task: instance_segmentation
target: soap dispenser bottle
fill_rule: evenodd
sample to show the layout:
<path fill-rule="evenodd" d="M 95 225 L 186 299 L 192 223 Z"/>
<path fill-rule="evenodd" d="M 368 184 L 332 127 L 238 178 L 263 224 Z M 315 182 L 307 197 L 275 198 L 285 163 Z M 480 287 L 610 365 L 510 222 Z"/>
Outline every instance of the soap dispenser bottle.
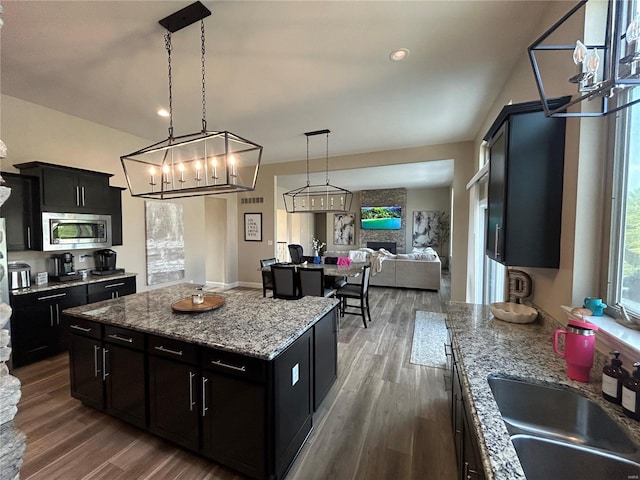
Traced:
<path fill-rule="evenodd" d="M 636 369 L 631 376 L 623 379 L 622 398 L 622 407 L 625 415 L 636 420 L 640 420 L 640 361 L 633 364 Z"/>
<path fill-rule="evenodd" d="M 622 401 L 622 392 L 623 382 L 625 378 L 629 377 L 628 371 L 622 367 L 622 362 L 619 358 L 620 352 L 616 351 L 611 351 L 610 354 L 614 356 L 611 361 L 611 365 L 605 365 L 602 374 L 602 394 L 605 399 L 619 405 Z"/>

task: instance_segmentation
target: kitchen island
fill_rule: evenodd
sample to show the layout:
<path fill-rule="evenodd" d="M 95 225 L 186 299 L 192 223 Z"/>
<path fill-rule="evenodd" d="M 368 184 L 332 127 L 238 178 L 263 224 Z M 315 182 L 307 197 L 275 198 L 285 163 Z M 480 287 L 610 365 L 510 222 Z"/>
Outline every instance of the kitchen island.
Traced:
<path fill-rule="evenodd" d="M 69 309 L 63 312 L 69 332 L 71 393 L 85 404 L 108 413 L 254 478 L 263 479 L 283 478 L 312 429 L 312 415 L 337 377 L 337 300 L 311 296 L 289 301 L 239 293 L 221 293 L 225 305 L 213 310 L 199 313 L 175 313 L 170 305 L 197 292 L 193 284 L 182 284 Z"/>

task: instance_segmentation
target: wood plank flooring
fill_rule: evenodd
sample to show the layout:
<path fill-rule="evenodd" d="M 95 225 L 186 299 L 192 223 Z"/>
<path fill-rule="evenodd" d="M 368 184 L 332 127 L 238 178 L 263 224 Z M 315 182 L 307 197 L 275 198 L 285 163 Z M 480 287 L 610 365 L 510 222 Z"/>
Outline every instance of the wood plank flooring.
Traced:
<path fill-rule="evenodd" d="M 339 337 L 339 376 L 314 418 L 314 431 L 287 476 L 287 480 L 311 480 L 320 479 L 353 480 L 387 479 L 454 480 L 456 476 L 455 457 L 442 370 L 409 363 L 416 310 L 441 312 L 442 303 L 449 299 L 449 276 L 444 274 L 440 293 L 424 291 L 371 287 L 370 296 L 373 320 L 368 329 L 363 329 L 361 317 L 347 315 L 342 319 Z M 69 396 L 68 357 L 64 354 L 14 371 L 23 384 L 23 393 L 15 423 L 27 436 L 27 449 L 21 479 L 72 480 L 81 479 L 228 480 L 245 478 L 232 471 L 83 405 Z"/>

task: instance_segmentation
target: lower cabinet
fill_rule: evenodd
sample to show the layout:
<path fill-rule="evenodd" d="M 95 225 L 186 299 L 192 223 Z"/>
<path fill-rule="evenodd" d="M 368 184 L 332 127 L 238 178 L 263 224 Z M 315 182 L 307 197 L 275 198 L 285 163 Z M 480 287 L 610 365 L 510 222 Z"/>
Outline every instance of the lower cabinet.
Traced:
<path fill-rule="evenodd" d="M 313 413 L 337 377 L 337 310 L 333 309 L 271 361 L 255 358 L 155 335 L 97 323 L 69 316 L 71 385 L 72 395 L 86 404 L 146 429 L 157 435 L 256 479 L 279 479 L 284 477 L 311 430 Z"/>
<path fill-rule="evenodd" d="M 61 310 L 86 303 L 86 286 L 75 286 L 34 293 L 10 296 L 10 302 L 13 310 L 11 318 L 12 346 L 12 366 L 16 368 L 48 357 L 56 354 L 67 348 L 67 341 L 66 334 L 61 324 Z"/>
<path fill-rule="evenodd" d="M 125 329 L 107 326 L 103 328 L 99 323 L 73 319 L 69 322 L 69 346 L 71 395 L 85 404 L 108 413 L 116 417 L 140 427 L 146 427 L 146 394 L 144 344 L 143 334 Z"/>
<path fill-rule="evenodd" d="M 94 283 L 87 284 L 87 303 L 94 303 L 99 301 L 111 299 L 136 293 L 136 281 L 135 277 L 126 277 L 117 279 Z"/>
<path fill-rule="evenodd" d="M 462 480 L 484 480 L 485 477 L 479 447 L 474 433 L 470 416 L 470 408 L 462 392 L 462 387 L 458 363 L 456 357 L 455 352 L 452 348 L 451 353 L 452 358 L 451 367 L 451 384 L 452 388 L 451 403 L 451 416 L 455 450 L 458 467 L 459 477 Z"/>

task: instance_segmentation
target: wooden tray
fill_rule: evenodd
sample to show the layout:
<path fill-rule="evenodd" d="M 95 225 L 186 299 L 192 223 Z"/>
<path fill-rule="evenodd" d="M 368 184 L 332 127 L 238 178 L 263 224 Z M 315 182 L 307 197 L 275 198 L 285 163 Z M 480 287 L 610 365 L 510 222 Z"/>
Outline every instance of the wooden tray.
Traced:
<path fill-rule="evenodd" d="M 205 295 L 203 304 L 194 304 L 191 297 L 183 299 L 172 304 L 171 306 L 174 311 L 179 312 L 195 313 L 200 312 L 209 311 L 221 307 L 225 302 L 223 297 L 216 295 Z"/>

